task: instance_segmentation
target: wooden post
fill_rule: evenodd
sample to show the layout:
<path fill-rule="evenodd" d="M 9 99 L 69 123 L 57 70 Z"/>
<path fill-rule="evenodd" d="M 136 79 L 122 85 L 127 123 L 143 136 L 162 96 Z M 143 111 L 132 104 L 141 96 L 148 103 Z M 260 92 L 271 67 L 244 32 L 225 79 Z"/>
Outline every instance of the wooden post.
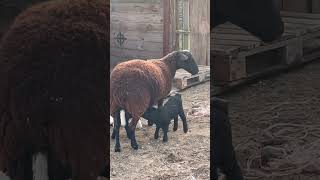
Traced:
<path fill-rule="evenodd" d="M 213 97 L 215 98 L 211 98 L 211 106 L 213 106 L 213 135 L 214 133 L 213 142 L 213 155 L 214 179 L 218 179 L 218 172 L 220 169 L 224 175 L 225 173 L 226 180 L 243 180 L 242 173 L 237 161 L 233 145 L 232 144 L 232 133 L 231 126 L 229 121 L 228 112 L 228 102 L 222 99 L 217 98 Z"/>
<path fill-rule="evenodd" d="M 164 0 L 163 3 L 163 35 L 163 56 L 167 55 L 169 52 L 169 43 L 170 27 L 170 1 L 168 0 Z"/>

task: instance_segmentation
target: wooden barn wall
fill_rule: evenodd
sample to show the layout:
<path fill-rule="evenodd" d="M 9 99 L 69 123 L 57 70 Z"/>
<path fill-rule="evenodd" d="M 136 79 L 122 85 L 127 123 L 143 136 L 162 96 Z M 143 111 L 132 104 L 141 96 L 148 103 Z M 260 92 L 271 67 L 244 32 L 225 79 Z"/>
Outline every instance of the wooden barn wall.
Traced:
<path fill-rule="evenodd" d="M 162 57 L 163 53 L 163 4 L 162 0 L 111 0 L 111 26 L 110 24 L 111 32 L 111 47 L 110 51 L 111 55 L 111 66 L 115 65 L 116 63 L 130 59 L 139 58 L 143 59 L 150 58 L 158 58 Z M 121 47 L 115 38 L 119 32 L 123 33 L 126 39 Z"/>
<path fill-rule="evenodd" d="M 278 0 L 278 4 L 281 8 L 282 10 L 295 12 L 310 13 L 320 13 L 320 0 Z"/>
<path fill-rule="evenodd" d="M 210 65 L 210 4 L 210 0 L 191 0 L 189 1 L 190 5 L 190 32 L 191 30 L 190 39 L 190 50 L 192 53 L 198 65 Z"/>

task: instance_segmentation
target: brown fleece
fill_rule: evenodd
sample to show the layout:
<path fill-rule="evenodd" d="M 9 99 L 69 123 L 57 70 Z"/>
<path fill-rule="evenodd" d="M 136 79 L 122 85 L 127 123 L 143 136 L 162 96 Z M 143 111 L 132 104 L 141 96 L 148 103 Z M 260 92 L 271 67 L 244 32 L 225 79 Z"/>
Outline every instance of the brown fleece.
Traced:
<path fill-rule="evenodd" d="M 22 161 L 28 153 L 33 153 L 44 150 L 56 162 L 61 162 L 62 167 L 69 167 L 72 171 L 72 180 L 94 180 L 109 161 L 107 154 L 109 143 L 107 128 L 109 124 L 105 122 L 108 90 L 107 85 L 107 65 L 109 58 L 109 0 L 53 0 L 44 3 L 40 3 L 27 9 L 18 16 L 1 41 L 0 50 L 0 169 L 8 172 L 10 176 L 17 177 L 18 173 L 22 174 L 27 172 L 19 172 L 18 164 L 22 166 L 30 166 L 29 162 Z"/>
<path fill-rule="evenodd" d="M 173 52 L 160 59 L 144 60 L 132 60 L 118 64 L 114 69 L 111 74 L 110 87 L 110 112 L 113 117 L 114 113 L 120 108 L 123 108 L 131 114 L 134 120 L 139 119 L 149 106 L 156 104 L 170 93 L 172 86 L 172 80 L 174 77 L 176 70 L 176 61 L 178 52 Z"/>

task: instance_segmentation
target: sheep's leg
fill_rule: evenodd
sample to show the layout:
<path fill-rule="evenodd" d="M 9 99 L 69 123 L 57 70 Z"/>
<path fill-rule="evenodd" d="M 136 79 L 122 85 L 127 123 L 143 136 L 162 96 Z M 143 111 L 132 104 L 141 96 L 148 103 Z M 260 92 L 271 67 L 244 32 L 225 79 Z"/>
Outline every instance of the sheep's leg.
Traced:
<path fill-rule="evenodd" d="M 148 125 L 148 126 L 152 126 L 154 123 L 151 119 L 147 119 Z"/>
<path fill-rule="evenodd" d="M 111 138 L 114 139 L 115 139 L 115 127 L 113 127 L 112 135 Z"/>
<path fill-rule="evenodd" d="M 174 117 L 174 122 L 173 131 L 177 131 L 178 127 L 178 115 Z"/>
<path fill-rule="evenodd" d="M 115 112 L 115 118 L 114 116 L 115 122 L 115 129 L 114 127 L 115 135 L 116 142 L 115 147 L 115 152 L 120 152 L 121 150 L 120 142 L 119 133 L 121 124 L 120 115 L 119 117 L 119 112 L 118 110 L 116 114 Z"/>
<path fill-rule="evenodd" d="M 125 128 L 127 135 L 128 138 L 131 139 L 130 136 L 130 131 L 128 127 L 129 119 L 128 121 L 127 117 L 125 117 L 126 119 L 125 118 L 126 123 Z M 114 126 L 111 138 L 114 139 L 115 139 L 115 128 Z M 120 124 L 122 125 L 121 122 Z"/>
<path fill-rule="evenodd" d="M 71 176 L 70 170 L 71 172 L 71 170 L 63 166 L 61 162 L 55 157 L 51 154 L 49 155 L 48 156 L 48 175 L 50 180 L 67 180 L 69 176 L 70 178 Z"/>
<path fill-rule="evenodd" d="M 131 139 L 130 128 L 129 130 L 128 119 L 127 122 L 125 126 L 126 133 L 128 138 Z"/>
<path fill-rule="evenodd" d="M 131 136 L 130 134 L 131 140 L 131 147 L 136 150 L 138 149 L 138 145 L 136 141 L 135 135 L 135 131 L 137 123 L 139 120 L 139 118 L 132 118 L 132 119 L 129 126 L 130 126 Z"/>
<path fill-rule="evenodd" d="M 183 129 L 184 133 L 187 133 L 188 131 L 188 126 L 185 114 L 183 109 L 182 107 L 179 113 L 179 115 L 183 123 Z"/>
<path fill-rule="evenodd" d="M 30 153 L 25 153 L 22 158 L 20 158 L 12 163 L 13 162 L 10 162 L 8 174 L 11 179 L 12 180 L 32 180 L 33 175 L 32 170 L 32 158 Z"/>
<path fill-rule="evenodd" d="M 158 125 L 157 124 L 154 136 L 155 139 L 158 139 L 159 138 L 159 134 L 160 126 Z"/>

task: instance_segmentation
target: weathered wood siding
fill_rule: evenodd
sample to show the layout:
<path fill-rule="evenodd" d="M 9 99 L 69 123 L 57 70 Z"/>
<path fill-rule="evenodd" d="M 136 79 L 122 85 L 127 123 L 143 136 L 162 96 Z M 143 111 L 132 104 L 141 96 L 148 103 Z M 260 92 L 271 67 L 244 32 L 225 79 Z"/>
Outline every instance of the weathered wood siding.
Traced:
<path fill-rule="evenodd" d="M 283 10 L 295 12 L 310 13 L 320 13 L 320 0 L 278 0 L 278 3 L 282 9 Z"/>
<path fill-rule="evenodd" d="M 111 65 L 113 65 L 118 61 L 122 61 L 130 59 L 139 58 L 143 59 L 148 58 L 158 58 L 162 57 L 163 53 L 163 4 L 162 0 L 111 0 L 111 26 L 110 24 L 111 32 L 111 50 L 110 48 L 111 56 Z M 115 38 L 116 38 L 119 32 L 123 33 L 126 39 L 121 47 Z"/>
<path fill-rule="evenodd" d="M 210 65 L 210 4 L 210 0 L 190 0 L 190 29 L 191 33 L 190 42 L 190 50 L 192 53 L 198 65 Z"/>
<path fill-rule="evenodd" d="M 189 0 L 190 6 L 190 49 L 198 65 L 210 65 L 210 6 L 210 0 Z M 177 50 L 179 47 L 179 39 L 177 31 L 176 33 L 177 27 L 177 0 L 170 0 L 170 12 L 169 45 L 169 51 Z"/>
<path fill-rule="evenodd" d="M 170 23 L 169 28 L 169 51 L 177 50 L 179 46 L 179 42 L 178 37 L 176 32 L 177 28 L 177 20 L 176 16 L 177 12 L 177 5 L 176 0 L 170 0 L 170 5 L 169 3 L 170 8 L 170 12 L 169 19 Z"/>

